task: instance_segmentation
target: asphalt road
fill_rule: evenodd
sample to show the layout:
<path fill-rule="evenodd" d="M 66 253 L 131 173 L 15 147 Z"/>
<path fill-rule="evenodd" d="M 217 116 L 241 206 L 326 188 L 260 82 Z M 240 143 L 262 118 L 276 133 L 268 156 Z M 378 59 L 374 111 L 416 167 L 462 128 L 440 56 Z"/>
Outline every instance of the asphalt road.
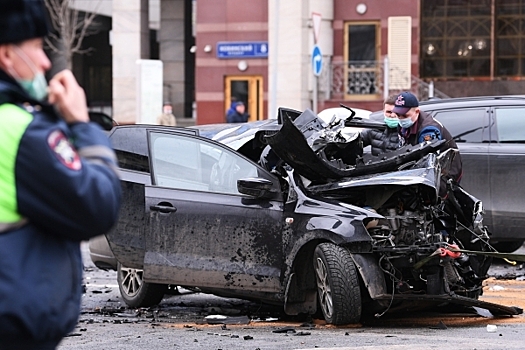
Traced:
<path fill-rule="evenodd" d="M 182 290 L 183 294 L 166 297 L 159 307 L 134 310 L 127 308 L 120 298 L 114 271 L 103 271 L 95 268 L 87 256 L 86 246 L 84 246 L 86 292 L 83 297 L 82 312 L 77 328 L 59 345 L 59 350 L 166 349 L 277 349 L 281 350 L 296 349 L 440 349 L 444 348 L 465 349 L 524 349 L 525 319 L 523 315 L 502 318 L 486 317 L 470 312 L 460 312 L 449 314 L 421 313 L 386 315 L 378 319 L 368 320 L 359 325 L 335 327 L 318 320 L 285 317 L 278 308 L 273 308 L 237 299 L 229 299 Z M 525 308 L 525 270 L 522 265 L 513 266 L 498 260 L 489 271 L 492 278 L 487 281 L 482 300 Z M 226 324 L 210 324 L 205 317 L 212 315 L 226 316 Z M 495 328 L 495 332 L 489 332 L 486 327 Z"/>

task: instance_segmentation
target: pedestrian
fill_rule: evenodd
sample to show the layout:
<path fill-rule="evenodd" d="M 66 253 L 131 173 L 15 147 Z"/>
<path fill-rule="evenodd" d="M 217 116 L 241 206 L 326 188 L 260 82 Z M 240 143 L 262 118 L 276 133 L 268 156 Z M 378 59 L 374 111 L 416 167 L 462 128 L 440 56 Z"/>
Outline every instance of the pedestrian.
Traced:
<path fill-rule="evenodd" d="M 247 122 L 249 118 L 249 114 L 245 112 L 245 106 L 243 102 L 242 101 L 238 101 L 235 105 L 235 109 L 233 111 L 229 111 L 226 116 L 226 119 L 228 123 L 242 123 Z"/>
<path fill-rule="evenodd" d="M 157 122 L 157 124 L 161 125 L 172 126 L 176 126 L 176 119 L 172 111 L 172 106 L 170 102 L 164 102 L 163 107 L 162 114 L 158 117 Z"/>
<path fill-rule="evenodd" d="M 227 109 L 226 114 L 227 115 L 229 113 L 233 113 L 235 111 L 235 107 L 238 100 L 237 99 L 235 96 L 232 96 L 231 99 L 230 107 Z"/>
<path fill-rule="evenodd" d="M 82 288 L 82 266 L 80 242 L 105 233 L 116 223 L 121 197 L 116 158 L 108 139 L 100 127 L 89 121 L 85 94 L 69 70 L 57 73 L 47 84 L 44 74 L 52 66 L 43 49 L 43 37 L 49 32 L 43 0 L 0 0 L 0 141 L 0 274 L 0 349 L 37 350 L 55 349 L 63 337 L 74 329 L 79 318 Z"/>
<path fill-rule="evenodd" d="M 372 155 L 376 156 L 381 153 L 390 152 L 399 148 L 400 142 L 400 137 L 398 131 L 398 119 L 396 115 L 391 112 L 398 95 L 397 94 L 393 94 L 384 99 L 383 108 L 384 121 L 387 127 L 383 131 L 371 128 L 367 128 L 360 133 L 363 143 L 363 148 L 370 145 Z"/>
<path fill-rule="evenodd" d="M 412 145 L 436 139 L 440 140 L 444 139 L 448 141 L 446 148 L 452 148 L 457 149 L 457 146 L 450 133 L 442 124 L 427 113 L 420 110 L 419 106 L 419 102 L 415 95 L 409 92 L 403 92 L 397 96 L 392 111 L 397 117 L 399 121 L 399 130 L 401 146 L 409 144 Z M 462 175 L 462 163 L 459 151 L 454 158 L 448 176 L 459 183 Z M 442 192 L 444 189 L 440 189 Z"/>

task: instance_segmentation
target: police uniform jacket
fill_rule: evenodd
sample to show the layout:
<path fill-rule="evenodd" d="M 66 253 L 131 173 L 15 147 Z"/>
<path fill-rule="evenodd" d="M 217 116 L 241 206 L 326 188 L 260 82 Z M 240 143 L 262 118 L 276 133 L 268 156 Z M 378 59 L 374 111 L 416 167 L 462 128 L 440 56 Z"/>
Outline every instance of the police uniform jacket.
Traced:
<path fill-rule="evenodd" d="M 82 268 L 80 241 L 106 233 L 117 220 L 121 194 L 115 155 L 106 136 L 98 125 L 91 123 L 80 123 L 68 124 L 58 116 L 52 106 L 32 100 L 12 78 L 0 70 L 0 284 L 0 343 L 8 344 L 10 338 L 32 340 L 39 344 L 59 340 L 73 330 L 77 322 L 80 309 Z"/>
<path fill-rule="evenodd" d="M 411 128 L 405 129 L 400 129 L 399 133 L 402 138 L 402 146 L 407 144 L 414 145 L 426 141 L 437 139 L 441 140 L 444 139 L 448 141 L 447 144 L 446 149 L 451 148 L 457 149 L 457 146 L 449 131 L 438 121 L 426 112 L 420 111 L 418 119 Z M 453 179 L 459 183 L 462 176 L 462 163 L 459 151 L 454 157 L 450 171 L 448 175 Z"/>

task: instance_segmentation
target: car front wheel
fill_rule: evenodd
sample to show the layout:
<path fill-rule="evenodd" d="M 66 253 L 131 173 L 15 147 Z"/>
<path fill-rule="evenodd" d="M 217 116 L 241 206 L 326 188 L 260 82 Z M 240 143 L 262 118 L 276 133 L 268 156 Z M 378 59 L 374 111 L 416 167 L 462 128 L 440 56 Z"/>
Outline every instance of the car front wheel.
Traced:
<path fill-rule="evenodd" d="M 164 294 L 168 292 L 168 286 L 166 285 L 149 283 L 143 281 L 143 270 L 139 269 L 125 267 L 118 263 L 117 270 L 117 280 L 121 296 L 127 305 L 134 308 L 143 307 L 147 307 L 159 304 L 163 298 Z"/>
<path fill-rule="evenodd" d="M 337 325 L 355 323 L 360 322 L 362 307 L 359 279 L 355 265 L 348 250 L 330 243 L 322 243 L 315 248 L 313 260 L 318 292 L 318 301 L 325 319 L 327 323 Z"/>

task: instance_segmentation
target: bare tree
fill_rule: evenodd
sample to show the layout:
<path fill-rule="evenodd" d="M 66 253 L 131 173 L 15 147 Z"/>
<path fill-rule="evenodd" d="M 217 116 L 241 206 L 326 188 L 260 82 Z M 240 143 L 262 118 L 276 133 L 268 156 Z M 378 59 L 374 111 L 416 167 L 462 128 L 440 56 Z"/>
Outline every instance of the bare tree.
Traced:
<path fill-rule="evenodd" d="M 97 33 L 95 20 L 96 12 L 83 12 L 71 7 L 73 0 L 43 0 L 49 12 L 52 25 L 55 31 L 50 34 L 46 39 L 46 43 L 52 51 L 58 54 L 62 54 L 66 61 L 67 69 L 72 69 L 72 58 L 75 53 L 80 54 L 87 53 L 89 49 L 82 49 L 82 43 L 85 37 Z"/>

